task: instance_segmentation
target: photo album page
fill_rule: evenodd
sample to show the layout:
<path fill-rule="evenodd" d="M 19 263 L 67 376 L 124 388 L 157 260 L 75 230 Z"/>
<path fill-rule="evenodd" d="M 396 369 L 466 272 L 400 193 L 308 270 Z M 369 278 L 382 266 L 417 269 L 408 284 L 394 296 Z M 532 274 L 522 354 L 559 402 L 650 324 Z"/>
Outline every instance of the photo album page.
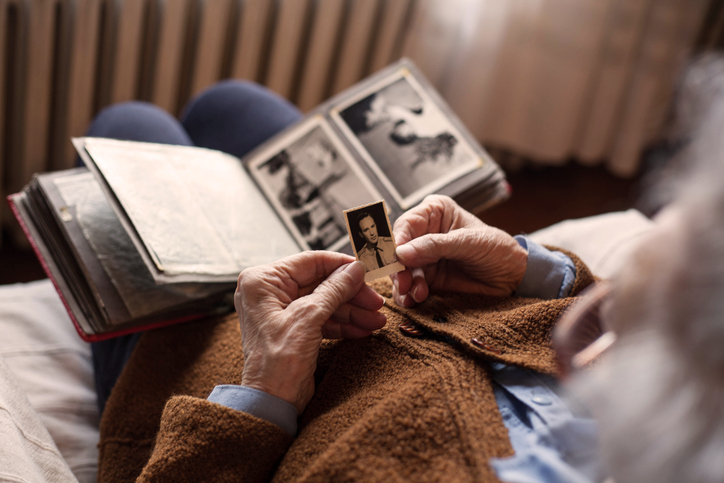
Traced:
<path fill-rule="evenodd" d="M 403 60 L 340 94 L 316 109 L 300 123 L 290 128 L 242 160 L 252 177 L 302 249 L 344 250 L 350 253 L 344 211 L 384 199 L 392 221 L 430 193 L 445 192 L 444 188 L 453 186 L 457 195 L 475 186 L 481 189 L 481 180 L 498 184 L 503 178 L 502 173 L 410 62 Z"/>

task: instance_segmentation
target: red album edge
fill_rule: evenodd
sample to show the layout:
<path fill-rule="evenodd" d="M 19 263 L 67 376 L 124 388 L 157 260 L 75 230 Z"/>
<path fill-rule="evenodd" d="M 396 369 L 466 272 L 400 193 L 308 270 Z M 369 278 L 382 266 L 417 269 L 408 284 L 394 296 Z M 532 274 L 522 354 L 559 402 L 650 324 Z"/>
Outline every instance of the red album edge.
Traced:
<path fill-rule="evenodd" d="M 12 211 L 22 230 L 29 242 L 45 273 L 51 281 L 79 336 L 85 341 L 91 343 L 105 340 L 137 332 L 160 328 L 179 323 L 187 322 L 200 319 L 207 316 L 206 314 L 196 314 L 169 320 L 161 321 L 139 326 L 98 334 L 88 334 L 84 332 L 78 321 L 73 313 L 67 300 L 61 290 L 50 268 L 29 229 L 23 220 L 13 199 L 13 195 L 8 195 L 6 199 Z"/>

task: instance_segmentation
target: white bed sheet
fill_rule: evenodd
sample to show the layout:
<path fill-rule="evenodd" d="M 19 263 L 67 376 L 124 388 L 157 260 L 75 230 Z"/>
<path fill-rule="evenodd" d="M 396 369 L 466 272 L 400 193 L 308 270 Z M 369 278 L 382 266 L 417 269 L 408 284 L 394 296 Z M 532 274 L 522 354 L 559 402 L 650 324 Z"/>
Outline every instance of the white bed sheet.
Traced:
<path fill-rule="evenodd" d="M 96 481 L 98 452 L 97 448 L 99 419 L 94 386 L 90 346 L 80 339 L 50 281 L 46 279 L 25 284 L 13 284 L 0 287 L 0 356 L 41 421 L 47 429 L 74 475 L 81 482 Z M 0 433 L 0 451 L 8 451 L 11 443 L 2 441 L 6 435 Z M 2 392 L 9 391 L 13 381 L 0 380 Z"/>

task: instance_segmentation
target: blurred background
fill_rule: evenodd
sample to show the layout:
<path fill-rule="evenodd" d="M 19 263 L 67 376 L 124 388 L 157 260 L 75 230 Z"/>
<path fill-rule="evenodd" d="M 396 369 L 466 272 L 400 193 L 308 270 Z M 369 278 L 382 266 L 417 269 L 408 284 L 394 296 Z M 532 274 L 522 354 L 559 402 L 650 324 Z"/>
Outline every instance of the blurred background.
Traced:
<path fill-rule="evenodd" d="M 679 76 L 692 56 L 724 45 L 724 0 L 0 0 L 0 196 L 20 190 L 36 172 L 73 167 L 74 153 L 68 138 L 82 134 L 95 113 L 109 104 L 134 99 L 146 100 L 177 114 L 189 98 L 216 81 L 229 77 L 257 80 L 306 110 L 400 57 L 407 56 L 418 65 L 466 125 L 505 170 L 514 191 L 510 201 L 479 214 L 482 219 L 513 234 L 534 231 L 557 221 L 635 207 L 650 215 L 658 207 L 641 205 L 639 193 L 661 169 L 667 158 L 653 155 L 664 136 Z M 0 206 L 0 283 L 33 280 L 44 276 L 4 201 Z"/>

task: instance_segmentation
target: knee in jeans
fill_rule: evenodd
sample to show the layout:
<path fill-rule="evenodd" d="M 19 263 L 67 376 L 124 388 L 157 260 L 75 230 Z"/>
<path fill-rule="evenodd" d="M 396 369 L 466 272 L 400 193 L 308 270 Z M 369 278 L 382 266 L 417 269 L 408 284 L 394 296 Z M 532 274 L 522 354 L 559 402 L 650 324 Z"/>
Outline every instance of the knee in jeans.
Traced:
<path fill-rule="evenodd" d="M 193 107 L 198 107 L 210 103 L 221 101 L 227 103 L 240 102 L 244 102 L 262 97 L 267 97 L 281 99 L 271 91 L 261 85 L 251 81 L 235 79 L 226 79 L 218 82 L 208 88 L 191 100 L 186 110 L 188 110 Z"/>
<path fill-rule="evenodd" d="M 227 79 L 219 82 L 210 87 L 191 100 L 185 108 L 181 118 L 184 123 L 216 116 L 221 112 L 237 112 L 250 108 L 266 108 L 284 118 L 294 118 L 301 117 L 301 114 L 295 106 L 287 100 L 262 85 L 250 81 L 234 79 Z"/>
<path fill-rule="evenodd" d="M 95 118 L 93 124 L 111 125 L 126 124 L 129 122 L 138 122 L 142 123 L 149 122 L 153 122 L 158 119 L 167 120 L 171 115 L 160 108 L 150 103 L 142 101 L 129 101 L 111 105 L 101 110 Z"/>
<path fill-rule="evenodd" d="M 158 107 L 146 102 L 138 101 L 131 101 L 112 105 L 102 110 L 92 122 L 85 136 L 92 137 L 104 137 L 116 139 L 169 144 L 190 145 L 190 140 L 178 121 L 170 114 Z"/>

